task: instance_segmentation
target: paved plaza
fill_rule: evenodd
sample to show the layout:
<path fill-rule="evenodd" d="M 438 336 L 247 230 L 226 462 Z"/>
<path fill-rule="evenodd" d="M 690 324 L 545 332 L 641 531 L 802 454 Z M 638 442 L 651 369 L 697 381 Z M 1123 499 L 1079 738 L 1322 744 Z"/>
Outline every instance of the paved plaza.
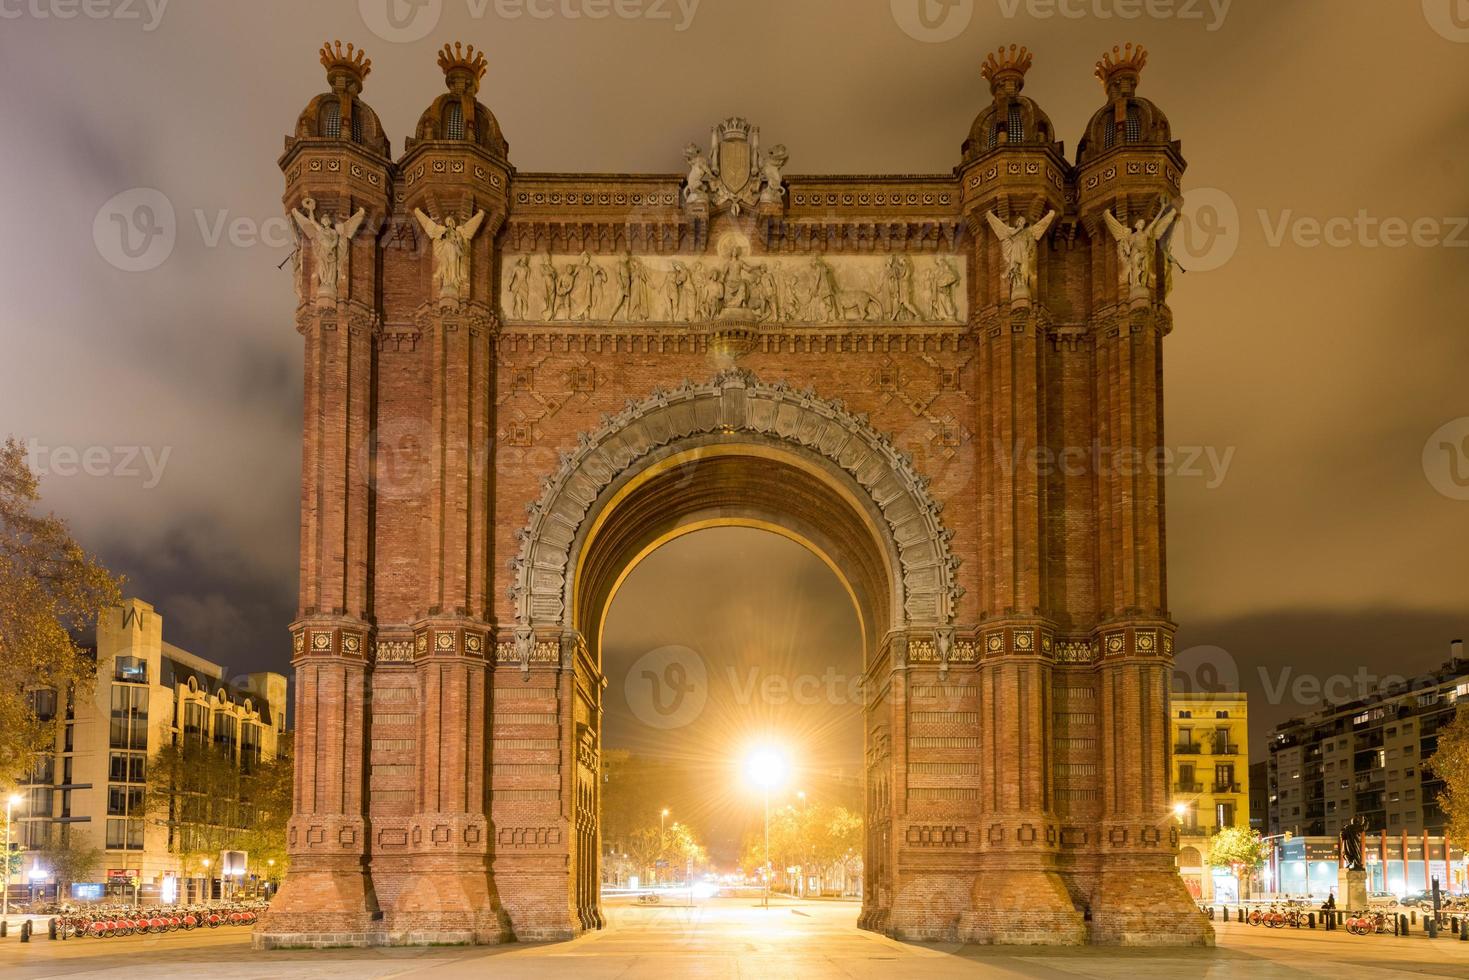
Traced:
<path fill-rule="evenodd" d="M 489 948 L 443 947 L 439 948 L 256 952 L 242 930 L 59 942 L 38 938 L 24 947 L 12 937 L 0 943 L 0 976 L 13 980 L 53 977 L 218 980 L 229 978 L 463 978 L 488 976 L 540 980 L 598 980 L 616 978 L 756 978 L 760 980 L 842 978 L 900 978 L 904 980 L 956 977 L 1076 978 L 1275 978 L 1330 977 L 1469 977 L 1469 944 L 1441 938 L 1352 937 L 1342 932 L 1276 931 L 1240 925 L 1219 926 L 1219 947 L 1211 950 L 1128 950 L 1104 947 L 1032 948 L 902 944 L 855 929 L 855 904 L 779 902 L 766 911 L 743 899 L 705 902 L 694 908 L 608 905 L 610 928 L 570 943 Z"/>

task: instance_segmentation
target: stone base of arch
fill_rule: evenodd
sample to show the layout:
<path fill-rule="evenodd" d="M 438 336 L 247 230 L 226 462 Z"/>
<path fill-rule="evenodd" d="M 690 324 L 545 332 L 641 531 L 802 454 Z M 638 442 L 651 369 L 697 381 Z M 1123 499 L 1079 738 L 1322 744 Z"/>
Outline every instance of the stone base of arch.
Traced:
<path fill-rule="evenodd" d="M 1214 929 L 1201 912 L 1170 859 L 1148 855 L 1111 860 L 1101 873 L 1092 906 L 1091 942 L 1106 945 L 1151 946 L 1214 946 Z"/>
<path fill-rule="evenodd" d="M 985 944 L 1028 945 L 1079 945 L 1088 942 L 1088 930 L 1083 911 L 1077 907 L 1063 877 L 1055 869 L 1023 865 L 1006 867 L 1000 862 L 986 860 L 984 869 L 976 876 L 973 888 L 971 908 L 961 919 L 959 937 L 962 941 Z"/>

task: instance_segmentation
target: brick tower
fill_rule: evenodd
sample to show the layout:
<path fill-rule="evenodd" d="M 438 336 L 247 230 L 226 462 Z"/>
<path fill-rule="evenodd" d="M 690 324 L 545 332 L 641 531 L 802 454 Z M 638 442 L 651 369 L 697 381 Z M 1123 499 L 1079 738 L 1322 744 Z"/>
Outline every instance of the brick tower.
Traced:
<path fill-rule="evenodd" d="M 1069 163 L 1046 113 L 1022 91 L 1032 55 L 1012 46 L 983 62 L 989 94 L 952 173 L 929 176 L 785 176 L 785 146 L 762 146 L 759 128 L 732 116 L 685 150 L 687 172 L 644 176 L 516 172 L 495 115 L 477 99 L 488 64 L 473 47 L 445 46 L 438 58 L 448 89 L 431 103 L 396 161 L 361 91 L 371 63 L 338 43 L 321 50 L 331 89 L 307 105 L 280 161 L 299 237 L 297 325 L 305 340 L 301 601 L 292 631 L 297 675 L 298 766 L 289 876 L 255 939 L 261 944 L 400 944 L 568 938 L 599 926 L 601 698 L 625 680 L 601 673 L 600 624 L 624 572 L 664 540 L 709 523 L 781 527 L 826 557 L 849 587 L 864 623 L 866 839 L 862 926 L 900 938 L 1012 943 L 1198 944 L 1213 940 L 1172 865 L 1178 839 L 1169 807 L 1167 701 L 1174 628 L 1166 603 L 1163 483 L 1148 461 L 1162 444 L 1162 340 L 1171 328 L 1167 245 L 1185 164 L 1162 111 L 1136 92 L 1146 55 L 1129 44 L 1096 65 L 1106 96 Z"/>

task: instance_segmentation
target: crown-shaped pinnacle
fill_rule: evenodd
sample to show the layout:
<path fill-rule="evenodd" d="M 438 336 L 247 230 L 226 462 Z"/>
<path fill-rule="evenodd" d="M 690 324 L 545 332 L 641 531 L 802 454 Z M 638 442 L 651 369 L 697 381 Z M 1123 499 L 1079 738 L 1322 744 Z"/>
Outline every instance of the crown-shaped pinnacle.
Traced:
<path fill-rule="evenodd" d="M 357 48 L 351 43 L 346 44 L 345 50 L 340 39 L 333 42 L 324 42 L 320 50 L 320 61 L 327 70 L 329 79 L 335 72 L 344 72 L 354 76 L 359 83 L 371 72 L 371 60 L 365 56 L 365 50 Z"/>
<path fill-rule="evenodd" d="M 995 52 L 988 54 L 981 67 L 981 74 L 990 84 L 992 92 L 996 91 L 1008 80 L 1014 80 L 1016 91 L 1023 83 L 1023 77 L 1033 62 L 1033 57 L 1026 47 L 1010 44 L 1008 51 L 1003 45 Z"/>
<path fill-rule="evenodd" d="M 1120 75 L 1129 75 L 1134 86 L 1138 77 L 1147 60 L 1147 51 L 1141 44 L 1135 45 L 1130 42 L 1121 47 L 1114 45 L 1110 52 L 1104 52 L 1101 58 L 1096 64 L 1094 73 L 1105 88 L 1110 88 L 1113 79 Z"/>
<path fill-rule="evenodd" d="M 452 71 L 467 71 L 476 83 L 483 77 L 487 70 L 487 61 L 483 52 L 477 52 L 472 44 L 466 48 L 456 41 L 451 45 L 446 42 L 438 56 L 438 64 L 447 76 Z"/>

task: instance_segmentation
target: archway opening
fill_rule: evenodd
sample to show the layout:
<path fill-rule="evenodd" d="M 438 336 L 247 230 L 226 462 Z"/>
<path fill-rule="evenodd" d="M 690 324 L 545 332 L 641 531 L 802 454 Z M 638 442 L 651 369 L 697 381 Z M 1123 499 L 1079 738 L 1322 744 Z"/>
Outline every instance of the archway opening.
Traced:
<path fill-rule="evenodd" d="M 801 448 L 755 440 L 725 440 L 693 446 L 676 446 L 608 487 L 589 514 L 568 586 L 567 605 L 607 684 L 602 699 L 599 871 L 596 884 L 606 907 L 656 886 L 736 895 L 739 889 L 847 897 L 855 924 L 863 888 L 866 801 L 864 669 L 903 605 L 893 550 L 876 504 L 840 468 Z M 789 769 L 770 791 L 772 846 L 764 847 L 764 789 L 745 771 L 752 753 L 774 746 Z"/>

